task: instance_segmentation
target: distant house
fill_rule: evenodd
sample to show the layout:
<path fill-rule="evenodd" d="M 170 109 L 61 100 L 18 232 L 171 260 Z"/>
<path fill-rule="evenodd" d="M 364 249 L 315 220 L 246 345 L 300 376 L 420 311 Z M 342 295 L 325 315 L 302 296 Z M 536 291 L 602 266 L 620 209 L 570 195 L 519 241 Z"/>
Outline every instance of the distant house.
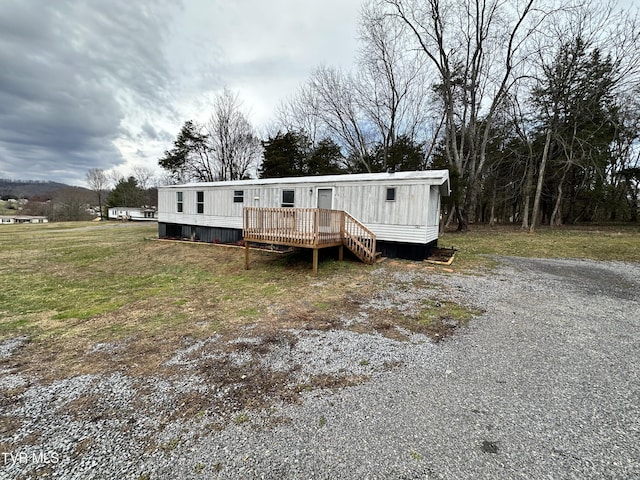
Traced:
<path fill-rule="evenodd" d="M 302 246 L 303 237 L 313 238 L 314 246 L 320 245 L 317 240 L 330 230 L 336 235 L 327 235 L 326 244 L 341 244 L 346 233 L 345 220 L 360 223 L 363 227 L 353 240 L 356 245 L 366 237 L 375 238 L 375 249 L 386 256 L 423 260 L 437 243 L 440 217 L 440 198 L 450 194 L 448 170 L 423 171 L 261 179 L 176 185 L 160 187 L 158 191 L 158 213 L 159 237 L 189 239 L 215 243 L 260 242 Z M 267 235 L 276 231 L 281 235 L 277 238 Z"/>
<path fill-rule="evenodd" d="M 156 213 L 156 209 L 152 207 L 112 207 L 108 209 L 108 219 L 113 220 L 142 221 L 157 221 Z"/>
<path fill-rule="evenodd" d="M 48 220 L 46 216 L 15 215 L 9 216 L 0 216 L 0 224 L 35 224 L 48 223 Z"/>

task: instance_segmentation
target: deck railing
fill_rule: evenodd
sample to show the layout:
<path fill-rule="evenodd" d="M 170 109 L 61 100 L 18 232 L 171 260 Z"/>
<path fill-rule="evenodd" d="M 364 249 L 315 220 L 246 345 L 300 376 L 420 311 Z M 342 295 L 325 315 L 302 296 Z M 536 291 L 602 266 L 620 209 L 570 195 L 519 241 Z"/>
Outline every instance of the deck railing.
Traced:
<path fill-rule="evenodd" d="M 276 208 L 244 207 L 243 235 L 246 241 L 250 241 L 313 248 L 342 244 L 342 226 L 343 212 L 334 210 L 311 208 Z"/>
<path fill-rule="evenodd" d="M 375 235 L 354 217 L 344 211 L 313 208 L 278 208 L 244 207 L 243 212 L 243 235 L 245 243 L 245 268 L 249 269 L 249 244 L 253 242 L 309 248 L 313 248 L 313 273 L 317 275 L 318 263 L 318 249 L 333 246 L 339 246 L 339 258 L 343 258 L 343 246 L 347 246 L 355 255 L 367 264 L 374 264 L 376 257 L 376 242 Z"/>
<path fill-rule="evenodd" d="M 343 239 L 344 245 L 348 248 L 361 260 L 365 263 L 370 264 L 374 264 L 376 257 L 376 236 L 360 222 L 352 216 L 346 212 L 343 212 Z"/>

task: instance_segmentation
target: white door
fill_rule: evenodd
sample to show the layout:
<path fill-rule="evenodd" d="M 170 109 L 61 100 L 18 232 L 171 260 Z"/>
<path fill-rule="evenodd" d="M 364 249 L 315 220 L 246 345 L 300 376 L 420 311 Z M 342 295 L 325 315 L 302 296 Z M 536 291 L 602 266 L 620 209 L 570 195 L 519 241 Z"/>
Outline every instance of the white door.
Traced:
<path fill-rule="evenodd" d="M 330 188 L 319 188 L 317 191 L 317 208 L 326 209 L 332 209 L 332 196 L 333 190 Z"/>

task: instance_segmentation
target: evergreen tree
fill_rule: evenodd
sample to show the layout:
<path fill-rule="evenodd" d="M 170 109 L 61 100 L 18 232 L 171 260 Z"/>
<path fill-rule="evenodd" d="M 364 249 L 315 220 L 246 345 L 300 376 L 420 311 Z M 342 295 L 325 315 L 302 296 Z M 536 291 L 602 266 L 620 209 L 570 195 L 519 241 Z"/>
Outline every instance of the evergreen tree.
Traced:
<path fill-rule="evenodd" d="M 208 135 L 201 132 L 201 127 L 196 124 L 192 121 L 186 121 L 177 137 L 171 150 L 165 151 L 164 155 L 159 161 L 159 165 L 164 169 L 170 173 L 174 180 L 181 182 L 192 180 L 203 181 L 216 181 L 214 167 L 210 159 L 210 150 L 208 144 Z"/>
<path fill-rule="evenodd" d="M 139 187 L 136 179 L 132 175 L 127 179 L 120 179 L 112 192 L 108 195 L 106 203 L 107 208 L 114 207 L 144 207 L 145 191 Z"/>
<path fill-rule="evenodd" d="M 306 166 L 305 170 L 307 175 L 318 175 L 341 174 L 345 173 L 344 162 L 344 157 L 339 146 L 332 139 L 326 138 L 319 142 L 311 151 L 306 162 Z"/>
<path fill-rule="evenodd" d="M 284 133 L 279 132 L 275 137 L 269 137 L 268 140 L 262 142 L 264 150 L 264 157 L 259 174 L 260 178 L 277 178 L 297 176 L 303 176 L 307 174 L 307 160 L 311 151 L 311 142 L 304 133 L 292 131 L 288 131 Z"/>
<path fill-rule="evenodd" d="M 425 168 L 425 155 L 423 145 L 415 142 L 408 136 L 403 135 L 397 138 L 393 144 L 385 149 L 384 145 L 380 144 L 376 147 L 374 155 L 375 161 L 376 171 L 382 171 L 386 170 L 395 171 L 408 171 L 421 170 Z"/>

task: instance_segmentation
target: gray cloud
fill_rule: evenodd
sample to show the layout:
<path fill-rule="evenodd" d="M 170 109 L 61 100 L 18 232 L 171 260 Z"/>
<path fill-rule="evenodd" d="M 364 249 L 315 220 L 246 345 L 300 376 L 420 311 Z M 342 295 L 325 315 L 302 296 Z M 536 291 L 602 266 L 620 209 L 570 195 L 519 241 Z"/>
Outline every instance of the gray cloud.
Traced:
<path fill-rule="evenodd" d="M 3 0 L 0 21 L 0 177 L 27 179 L 49 179 L 82 185 L 87 169 L 96 168 L 124 170 L 140 163 L 154 168 L 163 151 L 170 147 L 184 120 L 208 118 L 213 96 L 225 86 L 239 92 L 253 121 L 265 125 L 280 101 L 289 96 L 319 63 L 344 65 L 352 55 L 351 41 L 354 35 L 359 1 L 329 0 L 319 2 L 292 0 L 91 0 Z"/>
<path fill-rule="evenodd" d="M 133 108 L 151 112 L 169 108 L 169 94 L 172 78 L 162 51 L 163 40 L 168 33 L 166 26 L 174 2 L 159 0 L 111 0 L 107 2 L 86 2 L 79 0 L 10 0 L 3 3 L 3 14 L 0 18 L 0 148 L 0 176 L 80 182 L 89 168 L 109 168 L 124 161 L 112 142 L 123 134 L 121 122 Z M 158 137 L 158 132 L 147 123 L 143 130 L 146 135 Z"/>

